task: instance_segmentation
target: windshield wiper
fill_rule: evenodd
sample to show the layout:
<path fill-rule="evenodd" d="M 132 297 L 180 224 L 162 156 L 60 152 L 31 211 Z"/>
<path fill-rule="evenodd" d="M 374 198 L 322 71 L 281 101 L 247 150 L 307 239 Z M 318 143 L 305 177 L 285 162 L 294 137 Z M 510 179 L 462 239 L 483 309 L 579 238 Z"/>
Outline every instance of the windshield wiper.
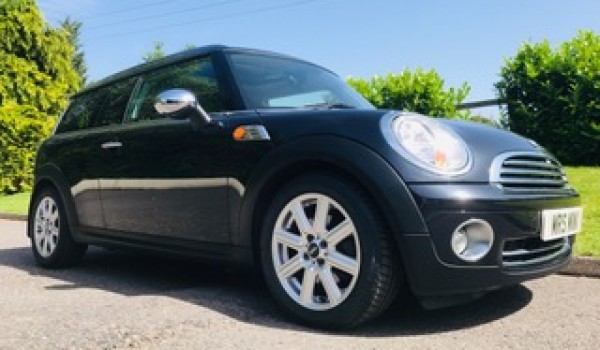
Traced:
<path fill-rule="evenodd" d="M 344 103 L 338 102 L 336 103 L 322 103 L 305 105 L 302 107 L 316 108 L 337 109 L 355 109 L 355 107 Z"/>

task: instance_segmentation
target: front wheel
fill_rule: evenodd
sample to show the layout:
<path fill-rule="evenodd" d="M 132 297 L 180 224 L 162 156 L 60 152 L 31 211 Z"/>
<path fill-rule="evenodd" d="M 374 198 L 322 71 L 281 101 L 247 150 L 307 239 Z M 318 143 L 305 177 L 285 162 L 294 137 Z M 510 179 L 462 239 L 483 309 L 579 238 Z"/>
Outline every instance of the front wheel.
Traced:
<path fill-rule="evenodd" d="M 263 272 L 270 291 L 287 312 L 303 323 L 324 328 L 340 329 L 353 327 L 376 316 L 388 307 L 398 289 L 400 273 L 398 260 L 385 224 L 369 198 L 362 190 L 350 182 L 330 174 L 315 174 L 301 177 L 291 182 L 276 195 L 265 217 L 261 239 L 261 255 Z"/>
<path fill-rule="evenodd" d="M 74 241 L 71 235 L 66 216 L 65 210 L 60 197 L 53 189 L 43 189 L 35 198 L 29 220 L 32 249 L 37 264 L 43 267 L 52 268 L 71 266 L 78 263 L 86 250 L 87 246 Z"/>

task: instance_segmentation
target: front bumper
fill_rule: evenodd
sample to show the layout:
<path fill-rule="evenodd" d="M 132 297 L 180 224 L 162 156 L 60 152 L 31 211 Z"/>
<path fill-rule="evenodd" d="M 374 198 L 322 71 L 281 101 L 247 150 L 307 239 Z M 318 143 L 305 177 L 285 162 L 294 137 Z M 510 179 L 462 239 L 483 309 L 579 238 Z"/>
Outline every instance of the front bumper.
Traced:
<path fill-rule="evenodd" d="M 553 273 L 568 264 L 571 256 L 574 237 L 545 242 L 539 239 L 540 229 L 540 212 L 545 209 L 574 207 L 580 204 L 579 197 L 575 191 L 568 191 L 558 194 L 509 194 L 489 184 L 419 184 L 409 186 L 427 226 L 428 234 L 405 234 L 405 246 L 402 250 L 408 276 L 414 293 L 419 296 L 432 296 L 478 292 L 495 289 Z M 456 227 L 465 221 L 474 218 L 485 220 L 492 226 L 495 235 L 491 251 L 477 263 L 469 263 L 460 259 L 452 252 L 450 242 L 451 236 Z"/>

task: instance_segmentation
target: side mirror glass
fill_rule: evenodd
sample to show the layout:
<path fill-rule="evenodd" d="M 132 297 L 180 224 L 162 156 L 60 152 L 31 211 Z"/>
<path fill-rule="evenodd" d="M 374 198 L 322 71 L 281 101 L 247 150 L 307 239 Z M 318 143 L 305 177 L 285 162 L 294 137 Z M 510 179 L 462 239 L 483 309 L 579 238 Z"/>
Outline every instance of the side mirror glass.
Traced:
<path fill-rule="evenodd" d="M 171 89 L 162 92 L 156 97 L 154 105 L 155 110 L 160 114 L 167 117 L 173 116 L 188 111 L 191 113 L 190 118 L 194 125 L 211 123 L 211 118 L 201 107 L 193 93 L 184 89 Z"/>

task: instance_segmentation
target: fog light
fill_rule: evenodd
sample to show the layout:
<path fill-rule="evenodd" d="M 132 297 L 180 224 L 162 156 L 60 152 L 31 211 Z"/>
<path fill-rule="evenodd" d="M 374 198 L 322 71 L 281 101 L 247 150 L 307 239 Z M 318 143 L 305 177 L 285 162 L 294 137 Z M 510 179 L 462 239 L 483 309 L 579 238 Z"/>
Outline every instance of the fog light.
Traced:
<path fill-rule="evenodd" d="M 471 219 L 464 222 L 457 227 L 453 233 L 451 239 L 451 246 L 454 253 L 462 260 L 470 262 L 476 262 L 485 256 L 490 250 L 492 246 L 494 237 L 493 229 L 490 224 L 483 220 L 477 219 Z"/>

